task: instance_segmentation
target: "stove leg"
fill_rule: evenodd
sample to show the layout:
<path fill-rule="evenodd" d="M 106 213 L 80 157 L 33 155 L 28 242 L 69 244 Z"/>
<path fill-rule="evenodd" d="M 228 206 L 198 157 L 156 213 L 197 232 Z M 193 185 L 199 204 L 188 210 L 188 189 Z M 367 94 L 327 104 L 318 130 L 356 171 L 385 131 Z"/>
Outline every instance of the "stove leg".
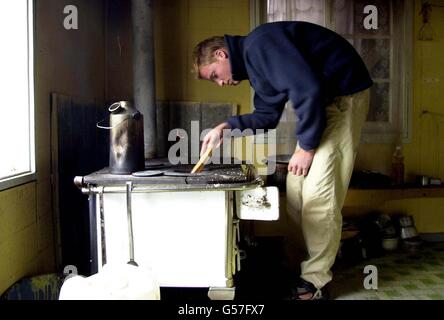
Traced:
<path fill-rule="evenodd" d="M 235 287 L 210 287 L 208 291 L 208 297 L 212 300 L 234 300 L 235 294 Z"/>

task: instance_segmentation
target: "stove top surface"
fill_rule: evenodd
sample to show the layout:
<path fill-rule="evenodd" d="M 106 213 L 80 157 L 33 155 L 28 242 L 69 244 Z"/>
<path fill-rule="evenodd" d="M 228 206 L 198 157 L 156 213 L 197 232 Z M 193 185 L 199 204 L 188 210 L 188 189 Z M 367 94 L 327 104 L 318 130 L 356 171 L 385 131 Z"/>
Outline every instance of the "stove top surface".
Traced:
<path fill-rule="evenodd" d="M 150 164 L 146 163 L 145 170 L 126 175 L 115 174 L 111 174 L 109 168 L 104 168 L 98 171 L 83 177 L 84 184 L 101 185 L 120 185 L 130 181 L 134 184 L 145 184 L 150 185 L 163 184 L 186 185 L 190 184 L 199 185 L 244 183 L 252 180 L 251 174 L 241 164 L 207 164 L 202 172 L 192 174 L 190 173 L 194 165 L 172 165 L 168 163 Z"/>

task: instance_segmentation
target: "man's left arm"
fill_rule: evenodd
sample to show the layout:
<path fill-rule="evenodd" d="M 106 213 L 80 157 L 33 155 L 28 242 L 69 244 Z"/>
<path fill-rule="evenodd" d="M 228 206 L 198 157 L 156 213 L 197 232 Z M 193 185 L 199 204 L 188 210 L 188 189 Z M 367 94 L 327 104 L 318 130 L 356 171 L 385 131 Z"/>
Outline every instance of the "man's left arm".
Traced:
<path fill-rule="evenodd" d="M 280 37 L 279 41 L 266 39 L 261 40 L 255 49 L 249 52 L 253 56 L 251 60 L 256 62 L 255 68 L 261 72 L 259 73 L 267 74 L 268 80 L 277 92 L 286 92 L 288 97 L 292 102 L 299 121 L 297 125 L 296 134 L 298 141 L 299 148 L 294 152 L 287 169 L 297 175 L 307 175 L 312 163 L 316 149 L 319 145 L 326 123 L 325 99 L 321 82 L 319 77 L 296 46 L 287 37 Z"/>

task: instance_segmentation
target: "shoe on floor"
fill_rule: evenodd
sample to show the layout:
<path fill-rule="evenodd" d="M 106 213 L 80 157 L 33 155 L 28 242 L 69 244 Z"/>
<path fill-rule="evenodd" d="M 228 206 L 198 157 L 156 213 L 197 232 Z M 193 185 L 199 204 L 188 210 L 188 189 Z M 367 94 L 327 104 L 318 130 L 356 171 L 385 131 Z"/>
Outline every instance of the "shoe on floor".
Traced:
<path fill-rule="evenodd" d="M 330 296 L 328 291 L 325 287 L 318 289 L 311 283 L 301 278 L 295 287 L 291 288 L 291 296 L 290 300 L 329 300 Z"/>

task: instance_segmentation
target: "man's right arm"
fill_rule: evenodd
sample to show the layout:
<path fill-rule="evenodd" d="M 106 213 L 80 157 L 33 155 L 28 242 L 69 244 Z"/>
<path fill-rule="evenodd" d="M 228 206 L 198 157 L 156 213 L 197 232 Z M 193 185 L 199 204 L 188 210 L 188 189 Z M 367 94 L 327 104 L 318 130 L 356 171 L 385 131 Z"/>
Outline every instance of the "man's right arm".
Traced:
<path fill-rule="evenodd" d="M 223 130 L 228 129 L 230 129 L 230 124 L 229 126 L 228 122 L 225 122 L 220 124 L 208 132 L 205 136 L 203 140 L 200 155 L 201 156 L 204 154 L 208 147 L 210 147 L 214 149 L 218 148 L 223 141 Z"/>

